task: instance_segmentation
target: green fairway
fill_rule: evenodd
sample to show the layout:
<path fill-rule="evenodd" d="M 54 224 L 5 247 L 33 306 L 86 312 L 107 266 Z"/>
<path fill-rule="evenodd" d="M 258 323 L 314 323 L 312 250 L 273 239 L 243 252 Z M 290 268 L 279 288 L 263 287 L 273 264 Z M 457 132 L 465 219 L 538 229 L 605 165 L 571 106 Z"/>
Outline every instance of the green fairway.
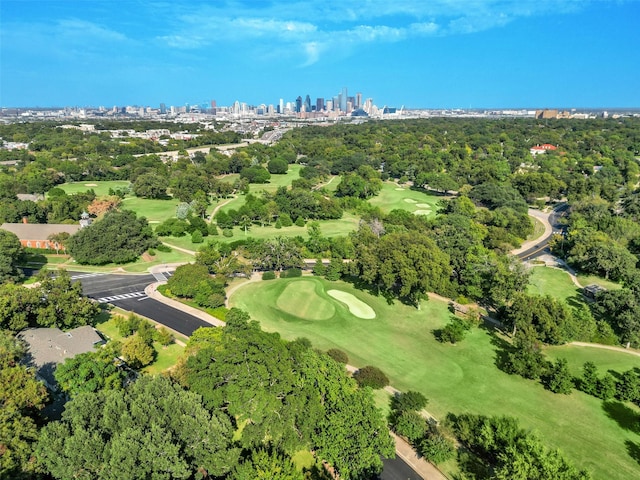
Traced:
<path fill-rule="evenodd" d="M 168 199 L 146 199 L 133 196 L 132 197 L 126 196 L 122 202 L 120 208 L 123 209 L 134 211 L 138 217 L 145 217 L 151 225 L 161 223 L 169 218 L 175 217 L 177 205 L 181 202 L 177 199 L 170 198 Z"/>
<path fill-rule="evenodd" d="M 531 275 L 527 291 L 529 294 L 546 295 L 569 302 L 582 301 L 581 289 L 573 283 L 567 272 L 557 268 L 542 266 L 538 266 L 531 269 Z"/>
<path fill-rule="evenodd" d="M 88 190 L 92 190 L 99 196 L 108 195 L 110 189 L 116 190 L 117 189 L 128 189 L 130 182 L 128 181 L 118 180 L 120 181 L 94 181 L 72 182 L 57 186 L 62 189 L 68 194 L 84 193 Z"/>
<path fill-rule="evenodd" d="M 595 479 L 626 479 L 638 477 L 639 465 L 629 454 L 625 442 L 640 444 L 640 434 L 622 426 L 603 408 L 602 401 L 575 391 L 570 395 L 558 395 L 545 390 L 540 383 L 503 373 L 494 364 L 503 339 L 484 329 L 473 329 L 464 341 L 454 346 L 437 342 L 432 330 L 440 328 L 449 320 L 448 303 L 431 300 L 422 303 L 420 310 L 398 303 L 390 305 L 383 299 L 358 290 L 343 282 L 330 282 L 314 277 L 251 283 L 237 290 L 230 298 L 230 305 L 245 309 L 268 331 L 278 331 L 286 340 L 306 336 L 319 349 L 339 348 L 348 353 L 351 363 L 357 366 L 374 365 L 382 369 L 389 377 L 393 386 L 401 390 L 418 390 L 430 399 L 428 410 L 443 419 L 447 412 L 516 416 L 524 427 L 537 430 L 551 447 L 560 448 L 575 464 L 593 471 Z M 376 319 L 362 319 L 350 314 L 348 308 L 339 302 L 335 303 L 335 315 L 319 322 L 278 309 L 277 300 L 290 284 L 301 281 L 317 283 L 316 293 L 333 289 L 350 293 L 376 311 Z M 572 355 L 574 347 L 556 347 L 559 356 Z M 593 352 L 595 358 L 607 357 L 607 351 Z"/>
<path fill-rule="evenodd" d="M 622 284 L 614 282 L 598 276 L 592 275 L 578 274 L 577 278 L 579 282 L 582 286 L 585 286 L 594 284 L 599 285 L 609 290 L 615 290 L 623 288 Z"/>
<path fill-rule="evenodd" d="M 402 209 L 413 213 L 434 216 L 437 210 L 437 203 L 443 197 L 433 195 L 420 190 L 413 190 L 407 187 L 398 187 L 398 185 L 392 182 L 385 182 L 382 189 L 378 195 L 369 199 L 369 203 L 380 208 L 383 212 L 387 213 L 395 209 Z"/>

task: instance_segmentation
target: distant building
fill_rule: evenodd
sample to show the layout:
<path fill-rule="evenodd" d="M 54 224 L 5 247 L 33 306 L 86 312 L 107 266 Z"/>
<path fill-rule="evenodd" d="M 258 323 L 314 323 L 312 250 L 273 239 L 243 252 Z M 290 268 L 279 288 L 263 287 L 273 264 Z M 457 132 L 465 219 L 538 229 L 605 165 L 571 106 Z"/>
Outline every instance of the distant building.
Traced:
<path fill-rule="evenodd" d="M 90 225 L 92 221 L 87 213 L 84 211 L 78 224 L 30 224 L 25 216 L 22 223 L 3 223 L 0 228 L 15 234 L 20 241 L 23 247 L 41 249 L 60 250 L 64 250 L 64 246 L 48 239 L 53 235 L 64 233 L 71 235 L 75 234 L 82 228 Z"/>
<path fill-rule="evenodd" d="M 553 151 L 557 150 L 557 147 L 551 144 L 545 144 L 541 145 L 537 145 L 535 146 L 530 148 L 530 153 L 535 156 L 535 155 L 547 153 L 545 152 L 549 151 Z"/>
<path fill-rule="evenodd" d="M 595 300 L 598 294 L 602 292 L 606 291 L 606 288 L 596 284 L 590 284 L 592 285 L 588 285 L 583 288 L 583 295 L 589 299 Z"/>
<path fill-rule="evenodd" d="M 82 326 L 66 332 L 56 328 L 32 328 L 21 331 L 17 336 L 27 344 L 28 350 L 29 365 L 36 369 L 36 375 L 43 380 L 49 389 L 56 390 L 56 384 L 54 376 L 55 368 L 66 360 L 82 353 L 93 351 L 96 347 L 106 342 L 92 326 Z"/>

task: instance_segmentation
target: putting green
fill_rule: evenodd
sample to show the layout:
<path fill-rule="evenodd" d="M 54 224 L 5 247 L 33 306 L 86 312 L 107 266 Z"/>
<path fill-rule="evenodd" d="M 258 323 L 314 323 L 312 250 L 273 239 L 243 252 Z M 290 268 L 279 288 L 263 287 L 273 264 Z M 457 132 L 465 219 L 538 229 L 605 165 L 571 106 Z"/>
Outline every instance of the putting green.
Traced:
<path fill-rule="evenodd" d="M 285 312 L 303 319 L 314 320 L 326 320 L 332 317 L 335 313 L 335 306 L 328 300 L 319 296 L 316 291 L 317 282 L 307 280 L 301 280 L 295 282 L 289 283 L 278 297 L 276 304 L 279 309 Z"/>
<path fill-rule="evenodd" d="M 360 300 L 350 293 L 339 290 L 328 290 L 327 294 L 346 305 L 352 315 L 356 316 L 363 319 L 372 319 L 376 317 L 375 311 L 368 305 Z"/>
<path fill-rule="evenodd" d="M 432 211 L 429 209 L 420 209 L 422 210 L 417 210 L 413 212 L 414 214 L 419 215 L 429 215 Z"/>
<path fill-rule="evenodd" d="M 413 204 L 417 203 L 417 200 L 409 198 L 405 198 L 404 201 L 404 202 L 408 203 L 412 203 Z"/>

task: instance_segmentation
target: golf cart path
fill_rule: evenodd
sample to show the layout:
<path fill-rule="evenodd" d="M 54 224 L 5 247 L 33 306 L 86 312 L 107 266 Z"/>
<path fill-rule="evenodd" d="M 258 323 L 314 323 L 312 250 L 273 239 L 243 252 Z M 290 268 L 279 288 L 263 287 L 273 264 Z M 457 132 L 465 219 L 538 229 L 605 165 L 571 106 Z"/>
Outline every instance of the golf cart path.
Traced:
<path fill-rule="evenodd" d="M 542 235 L 535 239 L 529 241 L 525 241 L 518 249 L 512 250 L 512 255 L 517 255 L 537 245 L 544 239 L 552 235 L 553 229 L 549 221 L 550 213 L 546 213 L 536 209 L 528 208 L 528 215 L 537 219 L 544 225 L 544 231 Z"/>

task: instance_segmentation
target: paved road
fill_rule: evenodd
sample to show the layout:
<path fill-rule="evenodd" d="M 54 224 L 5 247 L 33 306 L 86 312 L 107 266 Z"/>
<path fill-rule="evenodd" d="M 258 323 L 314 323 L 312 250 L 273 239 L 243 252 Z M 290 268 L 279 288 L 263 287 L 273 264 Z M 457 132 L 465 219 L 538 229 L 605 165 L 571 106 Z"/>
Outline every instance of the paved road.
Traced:
<path fill-rule="evenodd" d="M 380 480 L 422 480 L 423 478 L 414 471 L 408 464 L 398 457 L 394 459 L 383 459 L 383 471 L 380 476 Z"/>
<path fill-rule="evenodd" d="M 128 275 L 106 274 L 89 274 L 78 272 L 69 272 L 73 280 L 80 281 L 83 286 L 83 292 L 87 297 L 92 298 L 102 303 L 110 303 L 121 308 L 149 318 L 182 334 L 189 336 L 198 328 L 211 326 L 210 324 L 187 313 L 146 296 L 144 290 L 147 285 L 160 280 L 159 275 L 164 275 L 165 280 L 168 273 L 162 274 Z"/>
<path fill-rule="evenodd" d="M 566 229 L 566 227 L 563 222 L 563 217 L 567 214 L 569 207 L 567 203 L 562 203 L 555 208 L 549 216 L 549 223 L 551 226 L 551 233 L 543 238 L 540 238 L 536 245 L 516 255 L 522 260 L 531 260 L 541 255 L 549 253 L 548 245 L 553 235 L 559 233 L 563 234 Z"/>

